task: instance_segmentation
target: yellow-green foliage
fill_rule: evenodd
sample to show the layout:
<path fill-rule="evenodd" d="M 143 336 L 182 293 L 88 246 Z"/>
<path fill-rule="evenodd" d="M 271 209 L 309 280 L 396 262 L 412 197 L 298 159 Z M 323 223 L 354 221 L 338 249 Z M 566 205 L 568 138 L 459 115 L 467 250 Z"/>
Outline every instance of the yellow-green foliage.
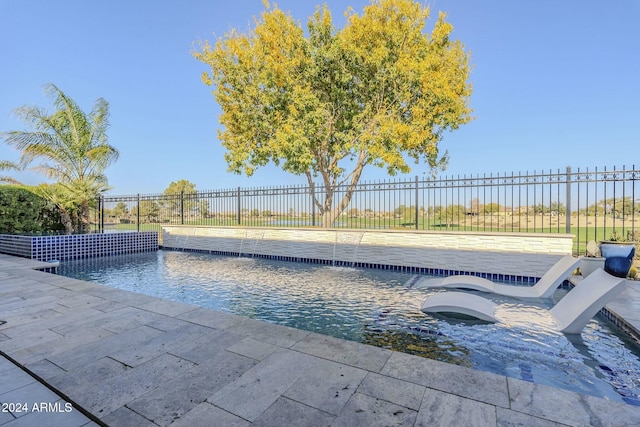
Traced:
<path fill-rule="evenodd" d="M 387 168 L 390 174 L 411 171 L 406 158 L 425 163 L 433 169 L 446 167 L 447 153 L 439 153 L 438 146 L 445 131 L 455 129 L 470 120 L 469 56 L 461 43 L 451 38 L 452 27 L 440 13 L 430 33 L 424 30 L 430 11 L 419 2 L 408 0 L 376 0 L 366 7 L 361 15 L 349 9 L 345 28 L 335 29 L 327 6 L 319 7 L 307 23 L 308 35 L 294 18 L 276 7 L 269 8 L 256 20 L 253 28 L 243 33 L 234 30 L 217 40 L 213 46 L 206 42 L 193 55 L 212 69 L 202 77 L 205 84 L 214 86 L 213 93 L 221 108 L 219 139 L 227 150 L 225 157 L 231 171 L 251 175 L 255 169 L 271 161 L 293 174 L 306 174 L 309 181 L 320 174 L 327 191 L 322 211 L 330 209 L 335 186 L 348 179 L 351 184 L 357 183 L 364 167 L 369 164 Z M 344 210 L 349 195 L 339 203 Z"/>
<path fill-rule="evenodd" d="M 637 268 L 634 266 L 632 266 L 629 271 L 628 276 L 630 278 L 634 279 L 636 277 L 637 273 Z"/>

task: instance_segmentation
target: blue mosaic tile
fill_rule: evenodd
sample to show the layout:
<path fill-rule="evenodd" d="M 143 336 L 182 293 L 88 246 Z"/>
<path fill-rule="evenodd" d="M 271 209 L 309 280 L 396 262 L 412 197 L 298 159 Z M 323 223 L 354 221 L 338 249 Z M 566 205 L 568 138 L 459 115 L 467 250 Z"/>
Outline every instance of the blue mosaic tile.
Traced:
<path fill-rule="evenodd" d="M 138 252 L 153 251 L 158 250 L 158 232 L 127 232 L 125 233 L 112 233 L 76 235 L 32 236 L 0 235 L 0 252 L 23 257 L 45 261 L 53 259 L 62 260 L 69 260 Z"/>

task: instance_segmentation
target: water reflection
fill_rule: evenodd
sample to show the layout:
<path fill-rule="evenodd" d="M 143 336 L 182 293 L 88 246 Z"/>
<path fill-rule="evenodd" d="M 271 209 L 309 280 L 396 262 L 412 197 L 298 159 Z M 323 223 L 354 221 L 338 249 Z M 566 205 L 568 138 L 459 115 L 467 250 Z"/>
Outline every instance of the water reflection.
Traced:
<path fill-rule="evenodd" d="M 585 393 L 636 404 L 640 393 L 640 361 L 637 347 L 612 333 L 608 321 L 592 320 L 578 338 L 557 333 L 547 309 L 555 302 L 548 300 L 527 302 L 507 297 L 493 296 L 499 323 L 492 324 L 472 319 L 458 319 L 442 316 L 428 316 L 420 311 L 420 305 L 429 294 L 443 290 L 423 289 L 414 286 L 418 280 L 430 280 L 409 274 L 386 271 L 269 261 L 262 259 L 160 251 L 158 253 L 121 256 L 62 263 L 59 269 L 60 274 L 169 299 L 188 303 L 408 353 L 437 360 Z"/>

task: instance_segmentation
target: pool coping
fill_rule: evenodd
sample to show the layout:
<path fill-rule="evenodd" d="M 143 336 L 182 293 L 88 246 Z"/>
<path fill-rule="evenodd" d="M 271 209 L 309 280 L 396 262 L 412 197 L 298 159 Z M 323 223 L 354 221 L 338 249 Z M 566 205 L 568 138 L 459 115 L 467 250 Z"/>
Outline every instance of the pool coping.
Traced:
<path fill-rule="evenodd" d="M 6 265 L 14 258 L 0 255 L 0 306 L 10 323 L 0 326 L 0 350 L 91 414 L 96 423 L 106 425 L 166 425 L 168 408 L 177 413 L 174 425 L 189 425 L 212 418 L 228 424 L 246 425 L 304 420 L 323 421 L 332 425 L 377 425 L 402 418 L 407 425 L 478 423 L 485 425 L 560 423 L 568 425 L 587 425 L 597 421 L 605 425 L 640 424 L 640 407 L 624 404 L 388 350 L 126 291 L 32 270 L 24 263 L 23 267 Z M 195 402 L 185 403 L 176 389 L 201 392 Z M 174 369 L 189 373 L 188 378 L 171 376 Z M 226 366 L 220 372 L 226 379 L 217 376 L 214 366 Z M 188 348 L 193 339 L 202 346 Z M 191 333 L 189 341 L 183 338 L 184 333 Z M 141 390 L 140 381 L 150 386 Z"/>

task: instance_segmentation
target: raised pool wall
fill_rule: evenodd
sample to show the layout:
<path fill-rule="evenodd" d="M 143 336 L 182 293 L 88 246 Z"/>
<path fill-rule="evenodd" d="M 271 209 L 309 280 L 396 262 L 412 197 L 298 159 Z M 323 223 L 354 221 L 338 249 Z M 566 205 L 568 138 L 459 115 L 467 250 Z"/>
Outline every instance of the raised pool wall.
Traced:
<path fill-rule="evenodd" d="M 156 251 L 159 247 L 158 238 L 158 232 L 154 231 L 142 232 L 100 233 L 72 235 L 49 235 L 37 236 L 0 234 L 0 253 L 8 254 L 41 261 L 82 259 L 94 257 L 152 251 Z"/>
<path fill-rule="evenodd" d="M 162 246 L 166 249 L 249 256 L 305 262 L 388 269 L 427 274 L 447 275 L 454 274 L 477 274 L 494 279 L 531 281 L 540 277 L 563 256 L 572 253 L 573 234 L 512 233 L 382 230 L 330 229 L 302 228 L 181 226 L 162 226 Z"/>

